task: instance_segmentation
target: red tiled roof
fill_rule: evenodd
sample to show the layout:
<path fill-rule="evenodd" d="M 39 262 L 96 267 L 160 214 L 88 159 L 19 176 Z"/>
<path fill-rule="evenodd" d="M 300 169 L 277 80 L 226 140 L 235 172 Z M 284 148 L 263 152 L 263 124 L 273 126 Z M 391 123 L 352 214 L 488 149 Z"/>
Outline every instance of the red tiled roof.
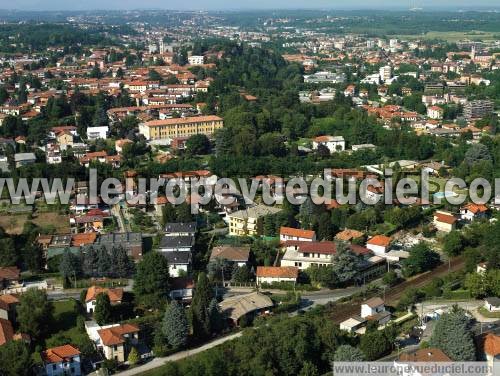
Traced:
<path fill-rule="evenodd" d="M 484 341 L 484 352 L 489 355 L 496 357 L 496 356 L 500 355 L 500 336 L 498 336 L 492 333 L 487 333 L 485 338 Z"/>
<path fill-rule="evenodd" d="M 437 348 L 428 348 L 424 349 L 421 349 L 409 354 L 402 354 L 399 359 L 403 361 L 416 362 L 450 362 L 451 360 L 443 351 Z"/>
<path fill-rule="evenodd" d="M 381 246 L 386 247 L 390 244 L 391 240 L 392 239 L 388 237 L 383 235 L 377 235 L 368 240 L 367 244 Z"/>
<path fill-rule="evenodd" d="M 488 207 L 486 205 L 482 204 L 469 203 L 462 208 L 470 211 L 474 214 L 476 214 L 486 212 L 488 211 Z"/>
<path fill-rule="evenodd" d="M 353 239 L 359 238 L 363 236 L 364 235 L 362 232 L 355 230 L 350 229 L 346 229 L 336 234 L 335 239 L 342 241 L 350 241 Z"/>
<path fill-rule="evenodd" d="M 13 339 L 14 333 L 13 327 L 10 321 L 0 318 L 0 346 L 4 344 Z"/>
<path fill-rule="evenodd" d="M 292 278 L 296 279 L 298 276 L 298 268 L 293 266 L 283 267 L 274 267 L 272 266 L 268 267 L 262 266 L 258 266 L 256 273 L 257 277 L 280 278 Z"/>
<path fill-rule="evenodd" d="M 109 346 L 121 344 L 125 342 L 124 336 L 125 334 L 138 333 L 140 328 L 131 324 L 124 324 L 122 325 L 108 328 L 99 330 L 98 333 L 104 346 Z"/>
<path fill-rule="evenodd" d="M 439 213 L 435 213 L 434 215 L 437 221 L 444 223 L 451 224 L 453 224 L 457 222 L 457 218 L 454 216 L 450 214 Z"/>
<path fill-rule="evenodd" d="M 105 288 L 98 286 L 91 286 L 87 291 L 86 297 L 85 301 L 88 302 L 96 299 L 99 294 L 102 293 L 107 294 L 109 298 L 111 303 L 121 302 L 123 297 L 123 289 L 119 288 Z"/>
<path fill-rule="evenodd" d="M 57 363 L 65 361 L 75 356 L 80 355 L 80 351 L 76 348 L 68 344 L 61 346 L 47 349 L 41 353 L 42 360 L 46 363 Z"/>
<path fill-rule="evenodd" d="M 19 280 L 20 276 L 20 270 L 16 267 L 1 267 L 0 270 L 0 280 L 4 279 L 7 280 Z"/>
<path fill-rule="evenodd" d="M 96 240 L 97 236 L 97 234 L 93 232 L 89 232 L 91 233 L 86 233 L 74 234 L 72 237 L 72 245 L 76 247 L 76 246 L 80 246 L 89 244 L 93 244 Z"/>
<path fill-rule="evenodd" d="M 315 231 L 309 230 L 305 230 L 288 227 L 281 227 L 280 230 L 280 235 L 292 236 L 294 237 L 312 239 L 315 237 Z"/>

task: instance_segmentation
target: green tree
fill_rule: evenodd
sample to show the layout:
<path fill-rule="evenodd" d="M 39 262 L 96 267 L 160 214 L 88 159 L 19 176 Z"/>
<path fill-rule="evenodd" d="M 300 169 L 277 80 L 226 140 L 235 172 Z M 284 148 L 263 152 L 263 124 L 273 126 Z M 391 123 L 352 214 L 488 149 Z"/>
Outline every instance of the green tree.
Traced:
<path fill-rule="evenodd" d="M 163 318 L 161 330 L 162 330 L 164 337 L 170 347 L 176 350 L 182 348 L 187 344 L 189 329 L 187 317 L 184 309 L 177 301 L 173 300 L 167 307 Z"/>
<path fill-rule="evenodd" d="M 336 252 L 333 258 L 333 262 L 332 269 L 333 273 L 336 277 L 337 281 L 341 283 L 345 283 L 352 280 L 358 273 L 360 266 L 360 258 L 356 255 L 350 250 L 348 248 L 346 244 L 339 241 L 336 245 Z"/>
<path fill-rule="evenodd" d="M 33 363 L 28 346 L 22 341 L 10 341 L 0 346 L 0 374 L 6 376 L 27 376 L 32 374 L 32 369 Z"/>
<path fill-rule="evenodd" d="M 135 365 L 139 362 L 140 358 L 137 349 L 134 347 L 133 346 L 128 355 L 127 361 L 128 361 L 130 365 Z"/>
<path fill-rule="evenodd" d="M 17 254 L 15 246 L 13 240 L 10 238 L 6 237 L 0 240 L 0 267 L 11 266 L 16 265 L 17 261 Z"/>
<path fill-rule="evenodd" d="M 104 293 L 99 293 L 96 298 L 96 304 L 94 312 L 94 318 L 99 325 L 109 324 L 112 320 L 112 309 L 110 301 L 108 294 Z"/>
<path fill-rule="evenodd" d="M 443 314 L 436 324 L 430 340 L 430 345 L 440 349 L 454 361 L 474 361 L 476 358 L 476 352 L 473 339 L 473 335 L 470 329 L 470 319 L 466 316 L 464 311 L 456 306 L 454 306 L 451 312 Z"/>
<path fill-rule="evenodd" d="M 29 289 L 20 297 L 20 302 L 17 308 L 17 319 L 22 333 L 29 334 L 34 341 L 38 341 L 44 338 L 51 331 L 53 320 L 53 312 L 54 308 L 52 304 L 48 299 L 47 295 L 43 290 Z"/>
<path fill-rule="evenodd" d="M 362 337 L 360 343 L 360 348 L 368 360 L 376 360 L 390 352 L 392 344 L 389 340 L 385 335 L 383 331 L 375 330 L 364 333 Z"/>
<path fill-rule="evenodd" d="M 435 267 L 440 263 L 440 259 L 439 255 L 434 251 L 425 243 L 422 242 L 412 247 L 409 251 L 410 255 L 403 263 L 403 272 L 405 276 L 410 276 L 427 271 Z"/>
<path fill-rule="evenodd" d="M 190 137 L 186 142 L 186 152 L 190 155 L 199 155 L 208 154 L 210 151 L 210 142 L 207 136 L 202 134 L 198 134 Z"/>
<path fill-rule="evenodd" d="M 142 260 L 137 266 L 137 271 L 134 280 L 134 292 L 139 303 L 149 307 L 160 307 L 165 301 L 169 292 L 169 268 L 166 258 L 157 252 L 150 252 L 145 254 Z"/>
<path fill-rule="evenodd" d="M 362 351 L 357 348 L 350 345 L 341 345 L 335 350 L 334 357 L 334 361 L 341 362 L 360 362 L 365 360 L 365 357 Z"/>
<path fill-rule="evenodd" d="M 191 316 L 193 335 L 199 339 L 205 339 L 209 337 L 212 331 L 209 310 L 209 306 L 214 294 L 206 274 L 202 272 L 199 274 L 191 306 Z"/>
<path fill-rule="evenodd" d="M 220 308 L 216 299 L 214 297 L 210 302 L 208 309 L 208 313 L 210 321 L 210 325 L 212 332 L 217 333 L 218 333 L 223 329 L 223 325 L 224 325 L 222 313 L 220 312 Z"/>
<path fill-rule="evenodd" d="M 443 242 L 443 251 L 449 256 L 455 256 L 460 254 L 464 248 L 464 239 L 459 231 L 452 231 L 444 237 Z"/>
<path fill-rule="evenodd" d="M 384 274 L 383 279 L 384 284 L 391 286 L 395 285 L 397 283 L 398 279 L 397 273 L 394 271 L 392 270 Z"/>

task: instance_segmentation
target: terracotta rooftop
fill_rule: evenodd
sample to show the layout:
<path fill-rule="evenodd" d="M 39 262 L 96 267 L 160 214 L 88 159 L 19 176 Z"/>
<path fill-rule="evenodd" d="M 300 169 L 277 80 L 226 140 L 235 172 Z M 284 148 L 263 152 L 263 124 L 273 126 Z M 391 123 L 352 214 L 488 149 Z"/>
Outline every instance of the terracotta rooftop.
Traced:
<path fill-rule="evenodd" d="M 72 245 L 76 247 L 79 246 L 90 244 L 92 244 L 96 241 L 97 235 L 94 231 L 89 233 L 85 233 L 75 234 L 72 237 Z"/>
<path fill-rule="evenodd" d="M 375 235 L 375 236 L 368 240 L 367 243 L 368 244 L 373 245 L 386 247 L 389 246 L 390 242 L 391 242 L 391 238 L 388 237 L 383 235 Z"/>
<path fill-rule="evenodd" d="M 65 361 L 75 356 L 80 355 L 80 351 L 76 348 L 68 344 L 61 346 L 47 349 L 41 353 L 42 360 L 46 363 L 57 363 Z"/>
<path fill-rule="evenodd" d="M 313 239 L 315 236 L 315 231 L 309 230 L 305 230 L 288 227 L 281 227 L 280 230 L 280 235 L 291 236 L 300 238 Z"/>
<path fill-rule="evenodd" d="M 415 362 L 450 362 L 451 360 L 443 351 L 437 348 L 428 348 L 424 349 L 420 349 L 412 353 L 408 354 L 402 354 L 399 359 L 402 361 Z"/>
<path fill-rule="evenodd" d="M 355 230 L 350 229 L 346 229 L 336 234 L 335 238 L 336 240 L 345 241 L 350 241 L 354 239 L 362 237 L 364 235 L 362 232 Z"/>
<path fill-rule="evenodd" d="M 488 211 L 488 207 L 487 206 L 483 204 L 479 204 L 469 203 L 462 208 L 468 210 L 474 214 L 483 213 Z"/>
<path fill-rule="evenodd" d="M 268 267 L 262 266 L 258 266 L 256 273 L 257 277 L 280 278 L 292 278 L 296 279 L 298 276 L 298 268 L 293 266 L 285 267 L 274 267 L 272 266 Z"/>
<path fill-rule="evenodd" d="M 457 218 L 453 215 L 440 212 L 436 212 L 434 215 L 435 219 L 440 222 L 449 224 L 453 224 L 457 222 Z"/>
<path fill-rule="evenodd" d="M 121 344 L 125 342 L 124 334 L 138 333 L 140 328 L 135 325 L 129 324 L 124 324 L 122 325 L 116 326 L 104 329 L 99 330 L 98 333 L 101 339 L 103 345 L 107 346 L 111 346 Z"/>
<path fill-rule="evenodd" d="M 0 280 L 4 279 L 7 280 L 18 280 L 20 277 L 20 270 L 16 267 L 1 267 L 0 270 Z"/>
<path fill-rule="evenodd" d="M 11 322 L 2 318 L 0 318 L 0 346 L 3 345 L 9 341 L 13 339 L 14 333 L 14 331 Z"/>
<path fill-rule="evenodd" d="M 484 338 L 484 352 L 489 355 L 496 357 L 496 356 L 500 355 L 500 336 L 496 335 L 492 333 L 487 333 L 485 337 Z"/>
<path fill-rule="evenodd" d="M 247 262 L 249 258 L 250 248 L 251 247 L 245 246 L 238 247 L 234 246 L 230 246 L 224 245 L 226 246 L 220 246 L 213 248 L 211 253 L 210 260 L 213 260 L 217 258 L 220 258 L 235 262 Z"/>
<path fill-rule="evenodd" d="M 119 288 L 105 288 L 98 286 L 91 286 L 87 291 L 86 297 L 85 301 L 88 302 L 96 299 L 99 294 L 103 293 L 107 294 L 109 298 L 111 303 L 114 303 L 121 302 L 123 297 L 123 289 Z"/>

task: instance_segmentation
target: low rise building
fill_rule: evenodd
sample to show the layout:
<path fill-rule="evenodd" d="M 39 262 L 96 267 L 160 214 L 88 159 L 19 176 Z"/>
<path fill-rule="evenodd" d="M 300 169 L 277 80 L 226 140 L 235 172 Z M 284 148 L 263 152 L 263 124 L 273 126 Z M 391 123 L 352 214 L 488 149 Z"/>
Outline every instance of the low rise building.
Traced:
<path fill-rule="evenodd" d="M 258 266 L 256 274 L 257 280 L 257 285 L 260 285 L 264 283 L 269 284 L 276 282 L 286 282 L 295 283 L 298 277 L 299 271 L 298 267 L 290 266 L 274 267 L 276 266 Z"/>
<path fill-rule="evenodd" d="M 44 365 L 46 376 L 63 376 L 70 375 L 79 376 L 82 374 L 81 369 L 81 364 L 80 351 L 76 348 L 68 344 L 65 345 L 47 349 L 40 354 Z"/>

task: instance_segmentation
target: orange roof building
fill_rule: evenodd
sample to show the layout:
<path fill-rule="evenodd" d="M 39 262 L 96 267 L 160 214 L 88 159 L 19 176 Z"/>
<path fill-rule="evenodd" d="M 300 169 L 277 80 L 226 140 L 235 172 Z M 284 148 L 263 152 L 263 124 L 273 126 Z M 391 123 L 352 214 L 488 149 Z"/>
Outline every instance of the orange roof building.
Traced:
<path fill-rule="evenodd" d="M 280 240 L 283 241 L 291 240 L 306 241 L 316 241 L 316 235 L 315 231 L 309 230 L 305 230 L 288 227 L 280 227 Z"/>
<path fill-rule="evenodd" d="M 45 364 L 51 364 L 65 362 L 69 363 L 73 361 L 75 357 L 79 357 L 81 353 L 78 349 L 68 344 L 61 346 L 47 349 L 41 353 L 41 357 Z"/>
<path fill-rule="evenodd" d="M 88 313 L 93 313 L 95 307 L 97 296 L 102 293 L 107 294 L 112 305 L 121 304 L 123 297 L 123 289 L 119 288 L 105 288 L 98 286 L 91 286 L 87 291 L 85 300 L 86 304 L 86 308 Z"/>
<path fill-rule="evenodd" d="M 297 267 L 289 266 L 280 267 L 270 266 L 258 266 L 256 271 L 257 281 L 258 284 L 264 283 L 281 282 L 295 282 L 298 277 L 299 270 Z"/>
<path fill-rule="evenodd" d="M 10 321 L 2 318 L 0 318 L 0 346 L 12 340 L 14 336 L 14 332 L 13 327 Z"/>
<path fill-rule="evenodd" d="M 98 330 L 98 334 L 101 339 L 101 343 L 105 346 L 112 346 L 122 344 L 126 342 L 126 336 L 132 334 L 137 334 L 140 330 L 138 326 L 130 324 L 124 324 L 120 325 Z"/>

